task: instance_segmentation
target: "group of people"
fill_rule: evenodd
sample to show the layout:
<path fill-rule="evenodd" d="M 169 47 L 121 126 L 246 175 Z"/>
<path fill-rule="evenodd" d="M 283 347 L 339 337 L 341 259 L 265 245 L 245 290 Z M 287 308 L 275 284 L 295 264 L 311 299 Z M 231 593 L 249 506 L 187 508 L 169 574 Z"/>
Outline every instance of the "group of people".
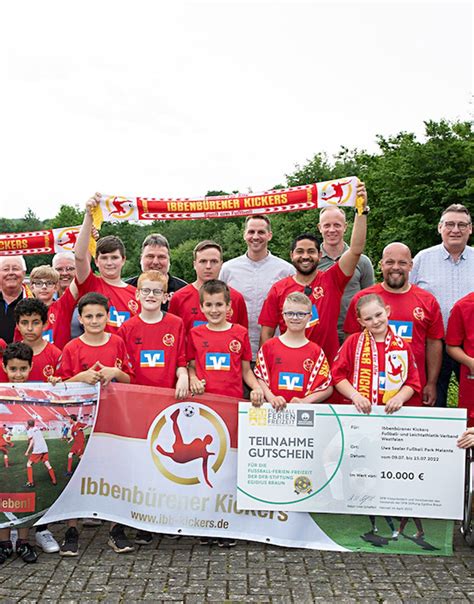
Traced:
<path fill-rule="evenodd" d="M 276 410 L 295 403 L 339 402 L 352 403 L 361 412 L 369 414 L 373 404 L 384 404 L 387 413 L 394 413 L 403 405 L 446 406 L 447 391 L 453 370 L 459 378 L 459 405 L 468 408 L 469 421 L 474 424 L 474 338 L 469 319 L 474 317 L 474 250 L 467 244 L 473 228 L 468 209 L 458 203 L 443 210 L 438 226 L 441 244 L 419 252 L 413 260 L 409 247 L 397 242 L 385 246 L 380 263 L 383 281 L 375 285 L 372 262 L 364 254 L 369 209 L 364 183 L 359 183 L 357 193 L 364 205 L 356 212 L 349 245 L 343 240 L 347 227 L 345 211 L 337 207 L 322 208 L 316 233 L 302 233 L 291 242 L 290 263 L 271 254 L 268 248 L 272 238 L 271 221 L 263 214 L 246 218 L 243 232 L 248 251 L 243 255 L 223 263 L 223 249 L 214 241 L 202 241 L 192 251 L 196 279 L 190 284 L 170 274 L 170 251 L 168 242 L 160 233 L 147 236 L 142 245 L 140 275 L 124 281 L 121 277 L 126 255 L 122 240 L 112 234 L 97 240 L 95 260 L 98 276 L 92 271 L 88 245 L 93 231 L 92 211 L 101 201 L 98 193 L 89 200 L 73 253 L 56 254 L 51 265 L 34 268 L 26 285 L 26 267 L 22 256 L 0 257 L 0 335 L 5 341 L 3 381 L 14 381 L 26 354 L 31 357 L 19 381 L 78 381 L 106 386 L 112 381 L 175 388 L 176 399 L 203 392 L 250 399 L 257 407 L 267 400 Z M 134 549 L 121 524 L 111 525 L 109 543 L 118 554 Z M 78 555 L 77 521 L 71 520 L 61 547 L 61 555 Z M 0 534 L 0 561 L 12 553 L 11 543 Z M 474 433 L 469 429 L 459 440 L 460 447 L 474 445 Z M 150 543 L 153 535 L 139 530 L 135 542 Z M 218 545 L 231 546 L 235 541 L 220 539 Z M 20 548 L 28 544 L 22 535 Z"/>

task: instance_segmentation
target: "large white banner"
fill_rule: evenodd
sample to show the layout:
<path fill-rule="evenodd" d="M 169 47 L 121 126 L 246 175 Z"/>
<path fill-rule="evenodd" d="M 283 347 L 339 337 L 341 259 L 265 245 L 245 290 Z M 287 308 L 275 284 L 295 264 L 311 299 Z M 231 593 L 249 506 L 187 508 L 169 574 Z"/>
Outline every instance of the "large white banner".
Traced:
<path fill-rule="evenodd" d="M 245 509 L 370 514 L 432 518 L 461 519 L 463 515 L 464 467 L 465 452 L 457 447 L 456 440 L 466 427 L 466 411 L 462 409 L 419 408 L 407 407 L 392 415 L 386 415 L 384 406 L 374 406 L 370 415 L 358 413 L 352 405 L 288 405 L 286 409 L 276 413 L 268 403 L 257 409 L 249 403 L 239 403 L 238 508 Z"/>

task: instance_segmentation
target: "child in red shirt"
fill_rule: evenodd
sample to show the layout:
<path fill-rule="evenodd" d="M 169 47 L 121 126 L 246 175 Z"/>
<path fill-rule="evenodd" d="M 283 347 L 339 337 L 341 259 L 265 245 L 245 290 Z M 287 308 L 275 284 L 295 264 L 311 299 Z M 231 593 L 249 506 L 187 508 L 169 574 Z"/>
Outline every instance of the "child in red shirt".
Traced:
<path fill-rule="evenodd" d="M 257 404 L 263 402 L 263 393 L 250 367 L 252 356 L 247 329 L 238 324 L 227 321 L 227 314 L 230 308 L 231 301 L 229 288 L 224 282 L 217 280 L 209 280 L 202 285 L 199 291 L 201 310 L 208 322 L 193 328 L 189 334 L 187 344 L 187 355 L 189 363 L 190 389 L 193 394 L 202 394 L 207 392 L 243 398 L 242 377 L 251 390 L 250 395 L 251 401 Z"/>
<path fill-rule="evenodd" d="M 309 340 L 305 335 L 307 322 L 312 310 L 311 300 L 302 292 L 294 292 L 288 295 L 284 303 L 282 312 L 286 330 L 281 336 L 272 338 L 266 341 L 258 352 L 255 373 L 263 390 L 266 400 L 277 410 L 285 407 L 287 403 L 317 403 L 326 400 L 332 393 L 333 389 L 331 385 L 332 380 L 328 362 L 324 352 L 319 345 Z"/>
<path fill-rule="evenodd" d="M 188 395 L 188 376 L 184 340 L 184 323 L 179 317 L 161 310 L 162 303 L 166 296 L 167 288 L 167 277 L 157 271 L 149 271 L 141 274 L 138 280 L 136 296 L 141 305 L 141 312 L 124 323 L 117 333 L 125 343 L 127 351 L 134 374 L 134 383 L 176 389 L 176 398 L 181 399 Z"/>

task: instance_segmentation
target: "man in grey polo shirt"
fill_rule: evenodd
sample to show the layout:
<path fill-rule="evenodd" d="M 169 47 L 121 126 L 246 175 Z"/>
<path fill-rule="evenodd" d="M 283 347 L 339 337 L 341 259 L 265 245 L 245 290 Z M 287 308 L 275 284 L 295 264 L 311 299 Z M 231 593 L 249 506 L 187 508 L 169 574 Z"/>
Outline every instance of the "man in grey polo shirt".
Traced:
<path fill-rule="evenodd" d="M 323 243 L 321 246 L 321 258 L 319 262 L 318 268 L 323 271 L 327 270 L 337 262 L 349 247 L 344 241 L 344 235 L 347 230 L 346 216 L 343 209 L 336 207 L 325 207 L 320 212 L 318 228 L 323 238 Z M 345 337 L 343 326 L 350 302 L 354 295 L 361 290 L 374 285 L 374 270 L 371 261 L 366 255 L 362 254 L 351 279 L 345 288 L 341 303 L 340 313 L 338 323 L 338 333 L 339 341 L 342 345 Z"/>
<path fill-rule="evenodd" d="M 266 215 L 255 215 L 246 217 L 243 237 L 247 245 L 247 252 L 243 255 L 228 261 L 224 263 L 220 272 L 219 278 L 238 291 L 243 295 L 247 307 L 249 323 L 249 335 L 254 360 L 259 347 L 260 333 L 260 328 L 258 320 L 263 303 L 272 285 L 276 282 L 284 278 L 295 274 L 295 268 L 288 262 L 272 255 L 268 249 L 268 244 L 272 238 L 272 233 L 270 221 Z"/>
<path fill-rule="evenodd" d="M 410 281 L 415 284 L 432 293 L 437 299 L 440 304 L 445 330 L 447 326 L 449 314 L 455 302 L 469 293 L 474 291 L 474 249 L 468 245 L 469 238 L 472 233 L 472 220 L 468 209 L 460 204 L 452 204 L 443 211 L 438 227 L 438 231 L 441 235 L 442 243 L 420 251 L 414 258 Z M 445 407 L 447 403 L 447 396 L 449 383 L 453 370 L 459 377 L 459 364 L 448 356 L 443 346 L 443 356 L 442 365 L 437 384 L 437 397 L 436 406 Z"/>

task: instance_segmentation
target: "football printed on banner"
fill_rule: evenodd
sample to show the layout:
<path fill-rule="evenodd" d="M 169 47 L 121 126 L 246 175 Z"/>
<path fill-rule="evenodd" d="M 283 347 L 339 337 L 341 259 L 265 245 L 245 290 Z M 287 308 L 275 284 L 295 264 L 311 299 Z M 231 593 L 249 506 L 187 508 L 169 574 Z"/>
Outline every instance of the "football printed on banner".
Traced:
<path fill-rule="evenodd" d="M 148 436 L 150 451 L 153 461 L 159 472 L 167 479 L 179 485 L 192 485 L 201 484 L 213 488 L 214 477 L 219 471 L 230 448 L 230 436 L 223 420 L 212 408 L 200 403 L 185 402 L 169 406 L 157 416 L 150 428 Z"/>

